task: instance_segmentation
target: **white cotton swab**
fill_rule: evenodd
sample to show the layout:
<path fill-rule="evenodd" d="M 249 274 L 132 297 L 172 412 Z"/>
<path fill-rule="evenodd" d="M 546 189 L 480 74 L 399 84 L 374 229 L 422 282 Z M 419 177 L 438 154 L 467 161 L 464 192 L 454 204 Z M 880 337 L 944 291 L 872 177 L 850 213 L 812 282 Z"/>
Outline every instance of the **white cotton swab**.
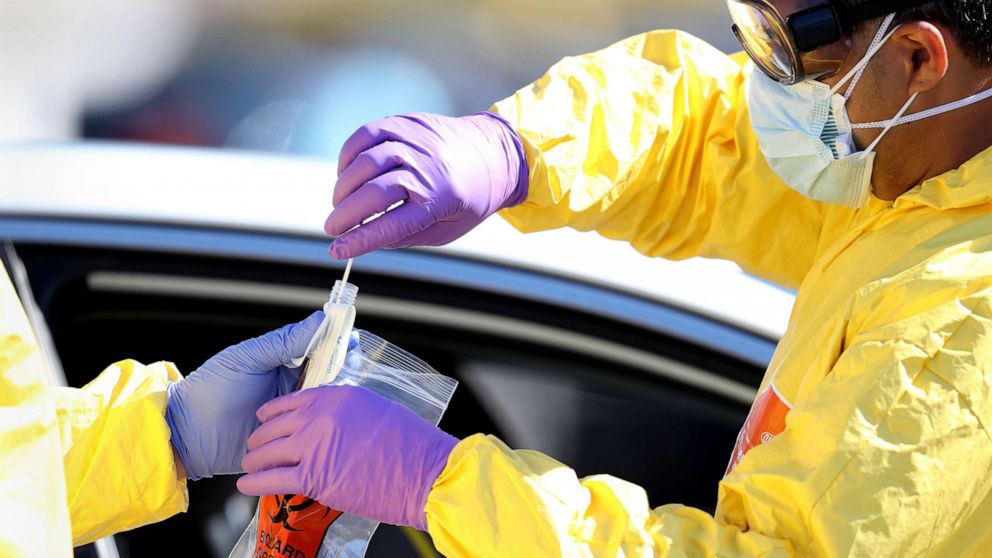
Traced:
<path fill-rule="evenodd" d="M 346 295 L 353 260 L 348 259 L 343 278 L 335 284 L 338 292 L 330 297 L 324 308 L 325 316 L 325 327 L 321 328 L 322 336 L 318 341 L 316 348 L 307 362 L 302 389 L 306 389 L 319 386 L 329 382 L 335 377 L 343 364 L 356 314 L 354 303 L 354 293 Z M 352 285 L 351 291 L 358 291 Z"/>
<path fill-rule="evenodd" d="M 352 268 L 354 260 L 353 258 L 349 258 L 347 261 L 344 273 L 341 282 L 343 286 L 348 284 L 348 282 Z M 344 294 L 344 287 L 338 292 L 338 298 L 336 303 L 340 303 L 341 299 Z"/>

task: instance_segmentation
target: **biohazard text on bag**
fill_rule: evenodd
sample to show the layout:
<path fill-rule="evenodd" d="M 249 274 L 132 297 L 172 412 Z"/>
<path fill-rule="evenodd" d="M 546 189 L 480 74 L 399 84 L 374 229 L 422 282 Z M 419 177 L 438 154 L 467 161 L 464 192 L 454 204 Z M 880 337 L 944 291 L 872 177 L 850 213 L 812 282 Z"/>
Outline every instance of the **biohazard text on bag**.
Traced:
<path fill-rule="evenodd" d="M 258 528 L 254 558 L 315 558 L 318 554 L 323 540 L 329 528 L 342 514 L 309 498 L 296 495 L 276 495 L 261 497 L 259 505 Z"/>

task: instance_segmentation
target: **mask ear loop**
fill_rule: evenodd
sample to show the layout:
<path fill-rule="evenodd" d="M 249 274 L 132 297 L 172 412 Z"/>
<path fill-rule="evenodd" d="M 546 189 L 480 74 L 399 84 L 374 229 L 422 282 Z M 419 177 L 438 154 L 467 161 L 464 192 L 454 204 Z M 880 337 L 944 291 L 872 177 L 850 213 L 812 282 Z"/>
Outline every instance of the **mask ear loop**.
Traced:
<path fill-rule="evenodd" d="M 851 82 L 844 94 L 845 100 L 849 99 L 855 87 L 860 80 L 868 64 L 875 54 L 884 46 L 887 41 L 898 28 L 893 29 L 887 33 L 886 32 L 894 19 L 896 14 L 891 12 L 883 21 L 864 56 L 846 75 L 831 88 L 830 95 L 837 94 L 841 87 L 849 81 Z"/>
<path fill-rule="evenodd" d="M 860 158 L 863 159 L 873 152 L 875 148 L 882 139 L 891 129 L 895 127 L 900 118 L 902 117 L 919 95 L 919 92 L 913 94 L 893 118 L 889 119 L 880 133 L 861 154 Z"/>
<path fill-rule="evenodd" d="M 991 88 L 963 99 L 904 116 L 894 123 L 893 126 L 898 126 L 940 115 L 949 112 L 992 98 L 992 88 Z M 887 120 L 852 124 L 852 128 L 858 129 L 879 128 L 883 128 L 889 124 Z"/>

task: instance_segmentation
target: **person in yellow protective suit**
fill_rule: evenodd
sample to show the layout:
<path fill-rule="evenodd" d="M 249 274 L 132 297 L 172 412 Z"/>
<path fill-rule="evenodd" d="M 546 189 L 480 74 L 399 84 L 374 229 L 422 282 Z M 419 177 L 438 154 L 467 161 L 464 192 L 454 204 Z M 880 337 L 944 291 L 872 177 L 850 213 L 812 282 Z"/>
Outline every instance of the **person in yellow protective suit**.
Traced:
<path fill-rule="evenodd" d="M 677 504 L 652 507 L 643 489 L 607 475 L 579 479 L 571 469 L 538 452 L 511 449 L 491 436 L 478 435 L 457 441 L 378 402 L 376 415 L 359 419 L 382 439 L 404 442 L 335 453 L 355 420 L 337 410 L 369 403 L 369 395 L 334 388 L 277 399 L 260 409 L 261 426 L 250 438 L 240 489 L 253 494 L 266 487 L 310 495 L 339 510 L 425 528 L 446 556 L 854 556 L 992 556 L 992 125 L 992 3 L 987 0 L 904 1 L 730 0 L 735 30 L 748 54 L 727 56 L 686 33 L 662 31 L 639 35 L 592 54 L 564 59 L 540 79 L 487 112 L 459 119 L 416 113 L 363 125 L 344 146 L 327 233 L 337 235 L 331 255 L 346 258 L 377 248 L 438 244 L 453 240 L 496 211 L 524 232 L 568 226 L 630 243 L 645 255 L 679 259 L 698 256 L 729 259 L 757 276 L 798 291 L 794 312 L 766 373 L 722 480 L 715 515 Z M 352 483 L 388 477 L 389 498 L 375 490 L 345 491 L 342 470 Z M 680 460 L 678 448 L 656 448 Z"/>
<path fill-rule="evenodd" d="M 238 472 L 247 437 L 257 423 L 254 414 L 259 405 L 294 386 L 299 372 L 282 366 L 301 353 L 323 317 L 319 313 L 301 322 L 226 349 L 184 379 L 172 364 L 161 362 L 146 366 L 131 360 L 118 361 L 81 389 L 52 386 L 31 327 L 4 267 L 0 264 L 0 511 L 0 558 L 71 557 L 73 547 L 113 533 L 160 520 L 187 509 L 186 479 Z"/>

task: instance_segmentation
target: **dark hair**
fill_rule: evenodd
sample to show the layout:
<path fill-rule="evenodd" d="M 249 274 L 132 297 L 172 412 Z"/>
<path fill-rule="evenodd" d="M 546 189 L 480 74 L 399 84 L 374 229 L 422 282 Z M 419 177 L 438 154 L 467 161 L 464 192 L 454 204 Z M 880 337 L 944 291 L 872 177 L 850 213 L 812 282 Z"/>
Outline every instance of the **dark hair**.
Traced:
<path fill-rule="evenodd" d="M 909 8 L 899 12 L 896 19 L 897 22 L 920 20 L 937 22 L 947 27 L 968 57 L 982 66 L 992 67 L 992 0 L 937 0 L 919 7 Z M 848 6 L 863 4 L 866 0 L 841 0 L 841 4 Z"/>

